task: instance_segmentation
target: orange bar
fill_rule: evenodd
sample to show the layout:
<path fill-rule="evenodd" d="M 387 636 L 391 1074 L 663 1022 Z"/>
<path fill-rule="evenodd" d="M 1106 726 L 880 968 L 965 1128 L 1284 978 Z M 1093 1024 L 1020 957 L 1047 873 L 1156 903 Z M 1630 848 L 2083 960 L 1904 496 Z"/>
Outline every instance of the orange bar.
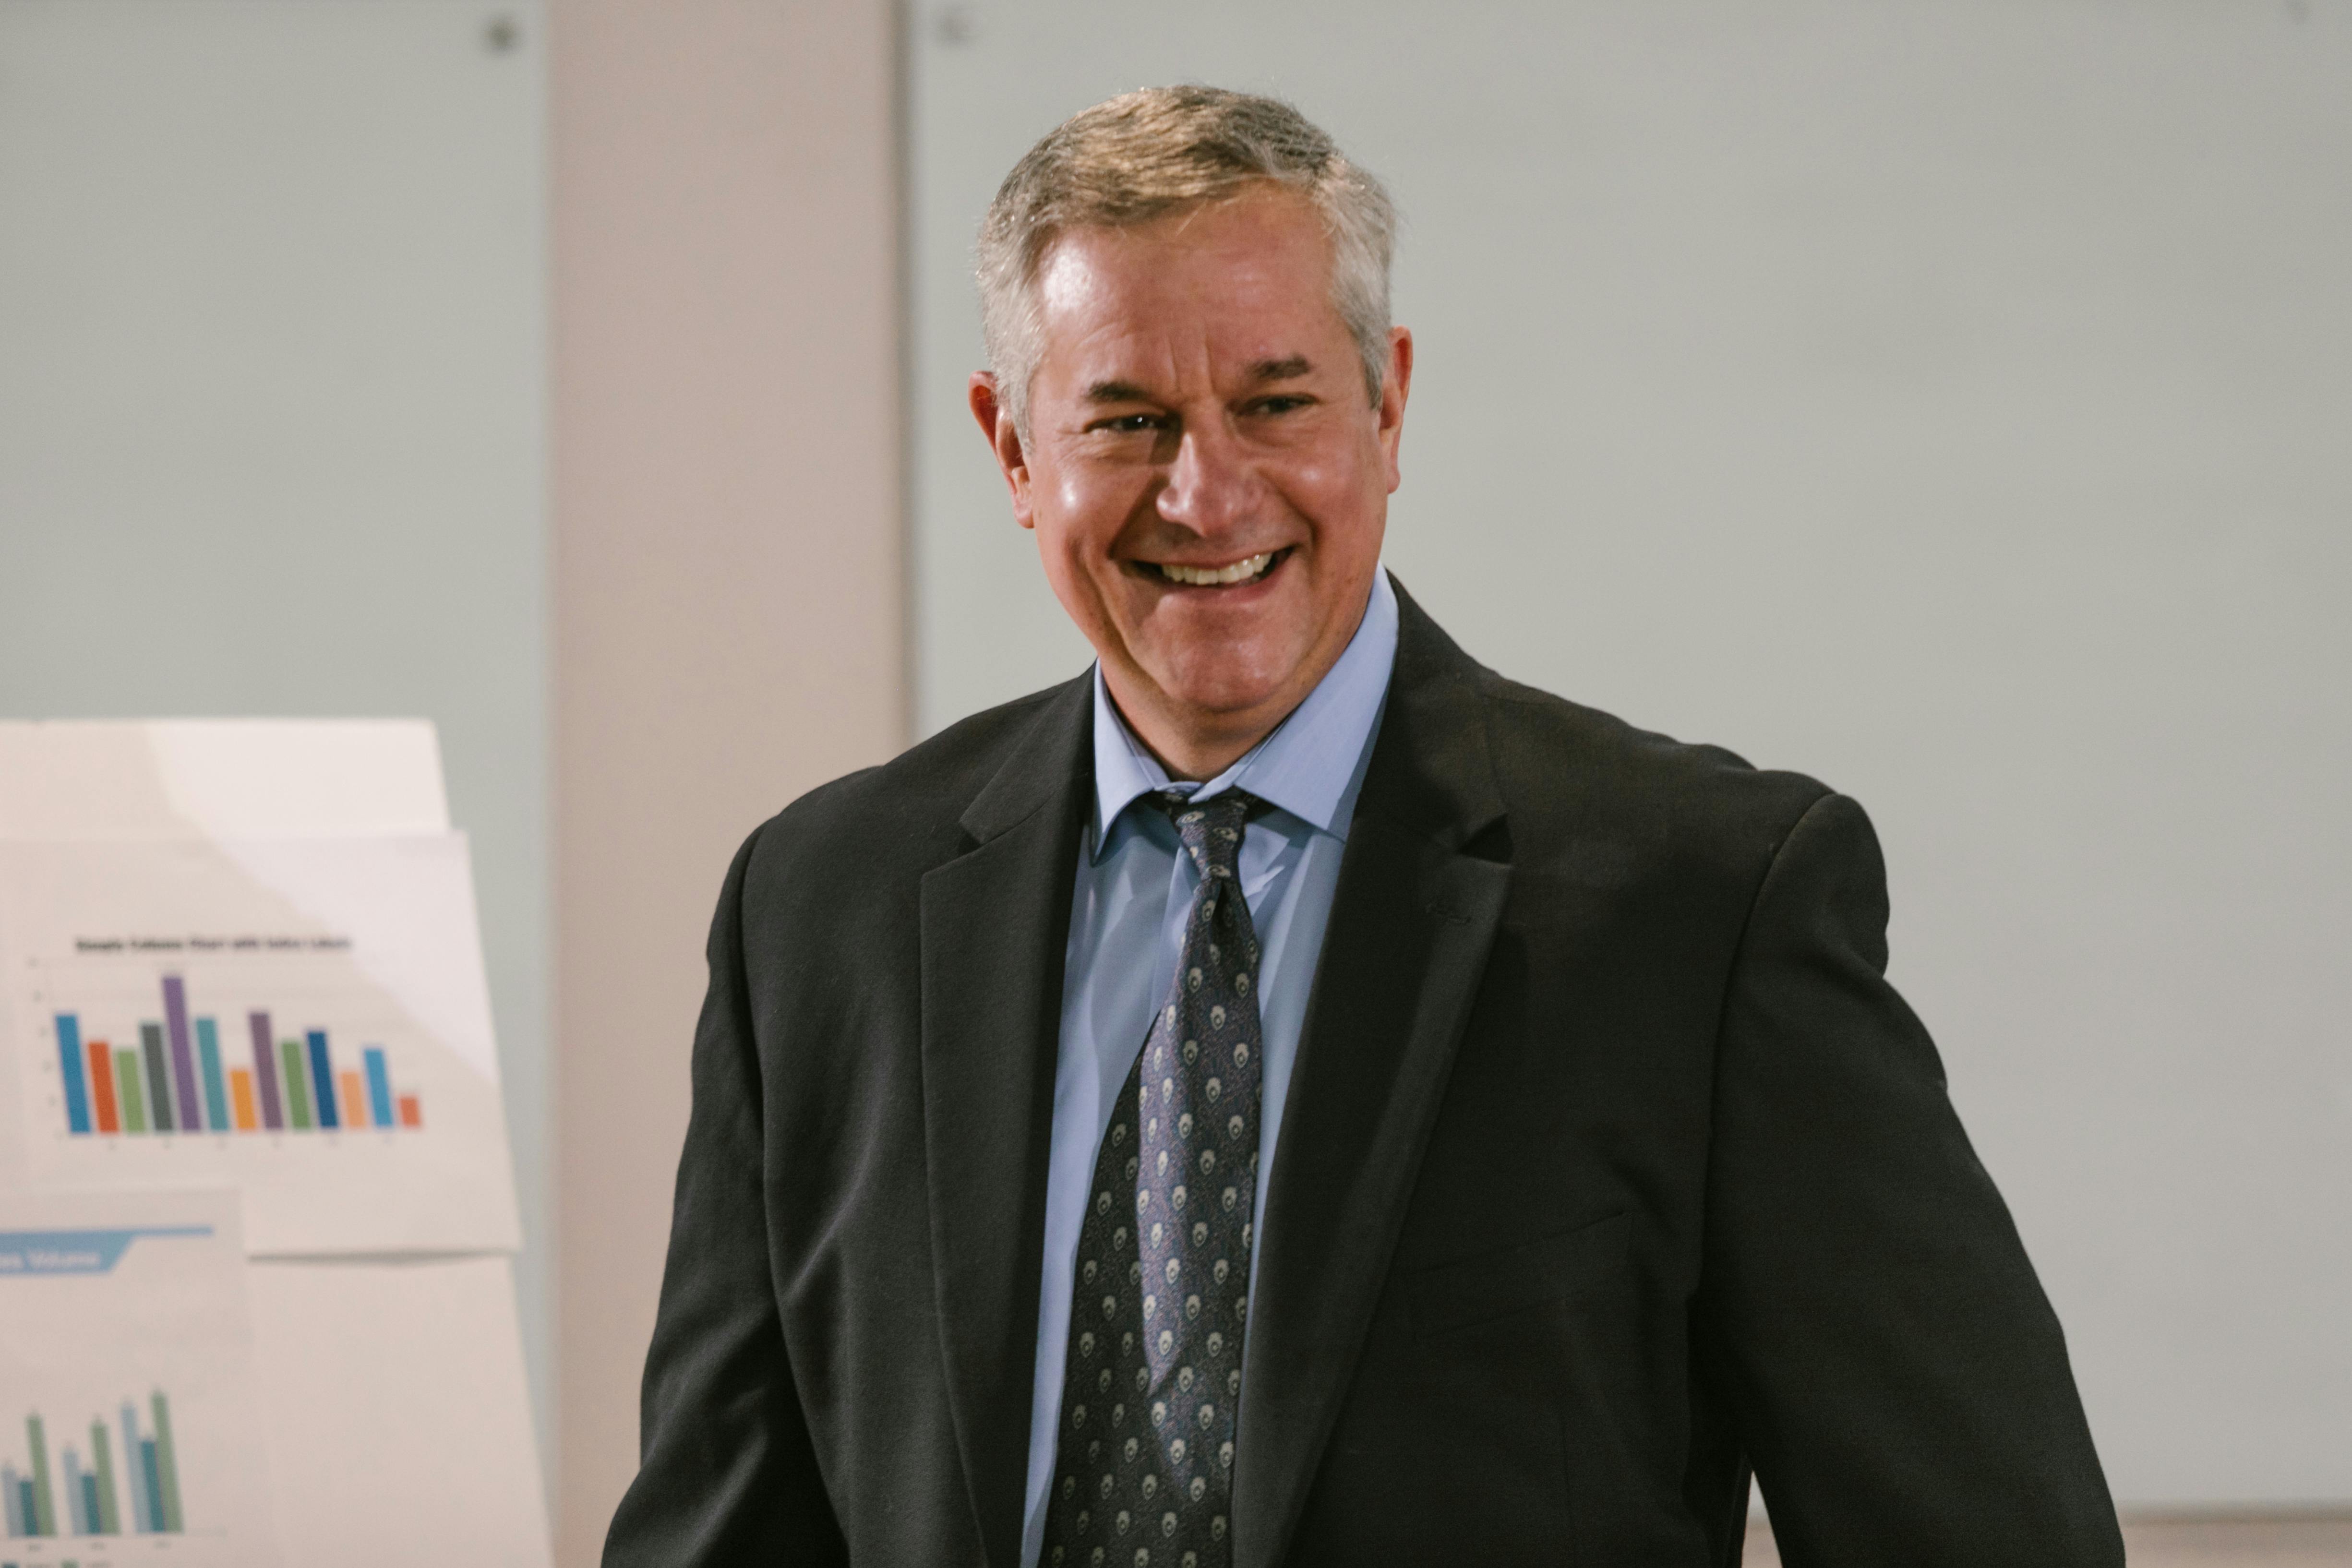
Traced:
<path fill-rule="evenodd" d="M 230 1071 L 235 1126 L 238 1132 L 252 1132 L 257 1129 L 255 1086 L 252 1070 L 245 1068 L 235 1068 Z"/>
<path fill-rule="evenodd" d="M 92 1040 L 86 1043 L 95 1103 L 98 1131 L 102 1134 L 120 1133 L 120 1124 L 113 1077 L 111 1052 L 106 1041 Z"/>
<path fill-rule="evenodd" d="M 400 1123 L 403 1127 L 415 1129 L 423 1126 L 420 1098 L 414 1094 L 403 1094 L 398 1097 L 398 1105 Z"/>
<path fill-rule="evenodd" d="M 346 1130 L 360 1130 L 373 1125 L 373 1119 L 362 1078 L 356 1071 L 343 1071 L 339 1075 L 341 1103 L 343 1112 L 342 1120 Z"/>

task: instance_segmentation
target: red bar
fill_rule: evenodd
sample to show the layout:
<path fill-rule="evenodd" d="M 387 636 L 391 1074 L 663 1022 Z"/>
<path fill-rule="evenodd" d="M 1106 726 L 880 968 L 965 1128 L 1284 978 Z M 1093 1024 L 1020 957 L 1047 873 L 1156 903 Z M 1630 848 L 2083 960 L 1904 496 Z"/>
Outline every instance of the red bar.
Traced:
<path fill-rule="evenodd" d="M 113 1079 L 111 1053 L 106 1040 L 92 1040 L 86 1043 L 94 1095 L 98 1131 L 103 1135 L 121 1132 Z"/>
<path fill-rule="evenodd" d="M 420 1098 L 414 1094 L 403 1094 L 398 1097 L 398 1105 L 400 1124 L 404 1128 L 417 1129 L 423 1126 Z"/>

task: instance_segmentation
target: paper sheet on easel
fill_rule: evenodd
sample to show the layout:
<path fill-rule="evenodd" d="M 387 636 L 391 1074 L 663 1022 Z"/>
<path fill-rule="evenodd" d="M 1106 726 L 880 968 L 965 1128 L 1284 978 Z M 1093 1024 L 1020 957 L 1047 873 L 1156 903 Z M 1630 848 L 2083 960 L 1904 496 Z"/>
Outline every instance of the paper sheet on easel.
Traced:
<path fill-rule="evenodd" d="M 211 720 L 0 722 L 0 839 L 165 838 L 224 839 L 444 832 L 451 827 L 436 733 L 427 720 Z"/>

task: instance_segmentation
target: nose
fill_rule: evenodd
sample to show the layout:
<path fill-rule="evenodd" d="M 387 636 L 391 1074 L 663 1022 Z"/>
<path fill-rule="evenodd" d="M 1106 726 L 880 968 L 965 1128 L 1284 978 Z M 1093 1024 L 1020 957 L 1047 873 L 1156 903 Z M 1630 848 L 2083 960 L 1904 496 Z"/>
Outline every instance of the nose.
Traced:
<path fill-rule="evenodd" d="M 1158 513 L 1165 520 L 1209 538 L 1230 530 L 1246 519 L 1253 507 L 1257 482 L 1245 456 L 1229 432 L 1212 423 L 1207 428 L 1189 423 L 1181 434 L 1157 501 Z"/>

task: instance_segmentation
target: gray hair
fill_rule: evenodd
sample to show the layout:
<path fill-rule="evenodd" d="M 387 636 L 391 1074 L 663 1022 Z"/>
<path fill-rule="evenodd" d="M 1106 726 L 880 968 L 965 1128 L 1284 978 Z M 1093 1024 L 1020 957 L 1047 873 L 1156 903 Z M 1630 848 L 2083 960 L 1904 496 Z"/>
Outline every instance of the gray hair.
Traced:
<path fill-rule="evenodd" d="M 1379 402 L 1389 357 L 1390 271 L 1397 217 L 1380 181 L 1346 159 L 1329 137 L 1286 102 L 1196 84 L 1130 91 L 1077 113 L 1048 133 L 1012 169 L 992 203 L 980 232 L 977 264 L 987 356 L 1002 399 L 1026 443 L 1030 383 L 1042 355 L 1042 321 L 1034 284 L 1045 254 L 1061 233 L 1077 226 L 1131 227 L 1269 183 L 1301 194 L 1318 210 L 1333 246 L 1332 301 L 1360 352 L 1369 399 Z"/>

